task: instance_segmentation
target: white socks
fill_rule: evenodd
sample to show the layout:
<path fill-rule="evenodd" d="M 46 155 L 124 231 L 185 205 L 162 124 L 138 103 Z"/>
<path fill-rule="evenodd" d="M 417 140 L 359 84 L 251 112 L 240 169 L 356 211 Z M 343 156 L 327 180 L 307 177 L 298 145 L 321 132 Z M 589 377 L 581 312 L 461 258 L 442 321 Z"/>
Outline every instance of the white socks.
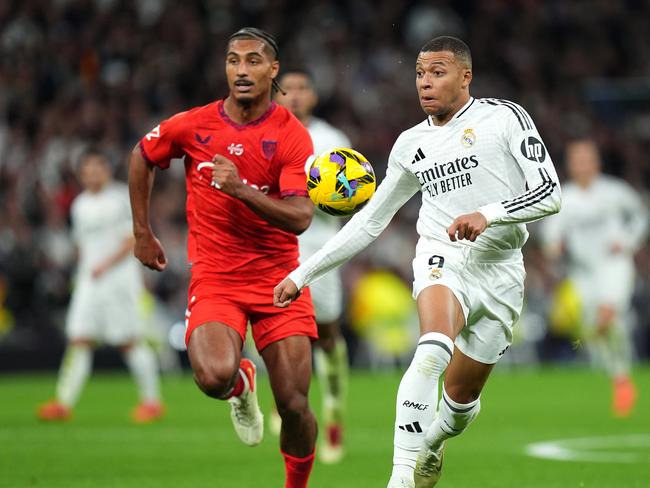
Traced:
<path fill-rule="evenodd" d="M 146 402 L 158 402 L 160 398 L 158 367 L 155 356 L 151 348 L 140 343 L 136 343 L 125 352 L 124 357 L 126 363 L 138 387 L 140 399 Z"/>
<path fill-rule="evenodd" d="M 477 416 L 480 411 L 480 397 L 469 404 L 463 404 L 453 401 L 446 393 L 443 386 L 443 394 L 440 402 L 437 416 L 431 426 L 427 429 L 425 437 L 425 447 L 437 452 L 441 449 L 446 439 L 457 436 L 462 433 Z"/>
<path fill-rule="evenodd" d="M 332 423 L 342 423 L 348 383 L 348 357 L 346 343 L 342 338 L 337 338 L 334 349 L 329 353 L 325 352 L 321 347 L 315 348 L 314 353 L 315 368 L 322 393 L 323 409 L 323 420 L 326 425 Z"/>
<path fill-rule="evenodd" d="M 92 365 L 92 349 L 87 346 L 79 346 L 69 345 L 66 350 L 60 369 L 56 389 L 56 395 L 59 402 L 65 406 L 71 408 L 75 405 L 79 397 L 83 387 L 90 373 Z"/>
<path fill-rule="evenodd" d="M 454 348 L 453 340 L 442 333 L 431 332 L 423 335 L 420 339 L 412 361 L 401 381 L 397 395 L 395 432 L 394 441 L 393 473 L 414 469 L 418 453 L 423 443 L 425 433 L 435 417 L 438 400 L 438 381 L 451 359 Z"/>

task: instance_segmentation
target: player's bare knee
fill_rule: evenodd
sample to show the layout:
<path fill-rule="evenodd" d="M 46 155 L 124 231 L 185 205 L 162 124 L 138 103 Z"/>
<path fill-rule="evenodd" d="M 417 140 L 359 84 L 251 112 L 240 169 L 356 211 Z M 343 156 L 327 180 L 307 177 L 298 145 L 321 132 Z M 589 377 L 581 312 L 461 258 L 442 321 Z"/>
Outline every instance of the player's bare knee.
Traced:
<path fill-rule="evenodd" d="M 278 412 L 283 420 L 291 420 L 300 419 L 309 412 L 309 408 L 307 395 L 306 395 L 301 392 L 294 392 L 277 399 L 277 404 Z"/>
<path fill-rule="evenodd" d="M 224 398 L 233 387 L 235 382 L 237 372 L 237 368 L 232 368 L 227 366 L 215 364 L 201 365 L 194 369 L 194 375 L 195 381 L 201 390 L 208 396 L 216 398 Z"/>

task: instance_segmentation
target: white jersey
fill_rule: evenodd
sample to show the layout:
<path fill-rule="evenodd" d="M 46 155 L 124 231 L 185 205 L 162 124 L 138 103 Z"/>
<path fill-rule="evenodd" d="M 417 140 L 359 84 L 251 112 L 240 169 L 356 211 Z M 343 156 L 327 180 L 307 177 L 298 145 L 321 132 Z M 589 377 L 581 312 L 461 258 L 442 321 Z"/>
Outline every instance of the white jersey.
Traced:
<path fill-rule="evenodd" d="M 91 275 L 94 268 L 118 251 L 126 238 L 132 235 L 132 220 L 127 186 L 120 183 L 112 183 L 98 193 L 82 192 L 73 202 L 71 212 L 73 238 L 79 250 L 79 259 L 77 273 L 77 280 L 79 285 L 94 282 Z M 140 268 L 134 256 L 127 256 L 106 273 L 105 278 L 112 280 L 140 283 L 142 279 Z"/>
<path fill-rule="evenodd" d="M 563 212 L 545 221 L 542 230 L 545 247 L 550 250 L 557 250 L 563 246 L 567 255 L 568 274 L 580 294 L 587 320 L 595 324 L 596 310 L 600 304 L 607 303 L 623 313 L 629 306 L 634 289 L 634 277 L 635 273 L 634 254 L 641 246 L 648 228 L 648 212 L 637 193 L 624 181 L 608 176 L 599 176 L 588 188 L 582 188 L 573 183 L 565 184 Z"/>
<path fill-rule="evenodd" d="M 323 243 L 335 235 L 340 228 L 341 219 L 337 217 L 329 215 L 317 208 L 316 207 L 311 225 L 305 232 L 298 236 L 300 248 L 301 259 L 304 260 L 312 255 L 322 247 Z M 314 155 L 317 156 L 328 150 L 339 147 L 350 147 L 350 141 L 344 133 L 323 120 L 318 118 L 312 118 L 307 128 L 311 137 L 314 147 Z M 310 159 L 308 165 L 312 160 Z"/>
<path fill-rule="evenodd" d="M 474 243 L 464 240 L 454 244 L 484 251 L 499 251 L 520 250 L 529 235 L 524 224 L 557 212 L 561 204 L 560 186 L 552 161 L 530 116 L 519 105 L 504 100 L 471 98 L 444 126 L 435 126 L 430 118 L 402 133 L 396 141 L 390 154 L 386 176 L 370 202 L 332 239 L 316 254 L 291 274 L 289 278 L 302 288 L 363 249 L 380 234 L 400 207 L 420 190 L 422 202 L 417 225 L 421 246 L 430 240 L 448 243 L 447 227 L 460 215 L 480 211 L 488 220 L 488 227 Z"/>
<path fill-rule="evenodd" d="M 564 244 L 569 260 L 570 269 L 607 268 L 612 259 L 622 259 L 631 261 L 635 252 L 639 249 L 646 234 L 648 226 L 648 212 L 635 190 L 622 180 L 608 176 L 599 176 L 588 188 L 582 188 L 574 183 L 564 185 L 562 213 L 545 221 L 542 229 L 545 245 L 556 248 Z M 612 252 L 613 247 L 622 247 L 621 252 Z"/>

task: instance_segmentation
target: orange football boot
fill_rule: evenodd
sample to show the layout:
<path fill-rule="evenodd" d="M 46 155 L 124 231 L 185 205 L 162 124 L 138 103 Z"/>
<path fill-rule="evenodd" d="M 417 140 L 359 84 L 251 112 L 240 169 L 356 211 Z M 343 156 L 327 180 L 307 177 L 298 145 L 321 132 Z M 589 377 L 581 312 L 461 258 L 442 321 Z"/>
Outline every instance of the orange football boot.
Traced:
<path fill-rule="evenodd" d="M 47 421 L 65 421 L 70 419 L 72 415 L 72 409 L 55 400 L 51 400 L 39 406 L 37 410 L 37 416 L 40 420 Z"/>
<path fill-rule="evenodd" d="M 631 378 L 625 376 L 614 379 L 613 384 L 613 412 L 616 417 L 628 417 L 632 412 L 636 403 L 637 397 L 637 390 Z"/>
<path fill-rule="evenodd" d="M 151 423 L 161 419 L 165 413 L 164 405 L 160 402 L 154 401 L 147 401 L 139 404 L 132 410 L 131 417 L 134 423 L 142 424 Z"/>

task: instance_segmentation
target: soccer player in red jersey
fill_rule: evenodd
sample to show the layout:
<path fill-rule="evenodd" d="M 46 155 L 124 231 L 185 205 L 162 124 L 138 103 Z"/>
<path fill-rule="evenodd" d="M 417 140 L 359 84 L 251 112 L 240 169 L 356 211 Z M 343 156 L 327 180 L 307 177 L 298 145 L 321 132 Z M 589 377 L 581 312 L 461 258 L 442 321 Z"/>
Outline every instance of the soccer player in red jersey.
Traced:
<path fill-rule="evenodd" d="M 311 340 L 318 338 L 313 309 L 308 291 L 291 308 L 280 310 L 272 305 L 272 292 L 275 284 L 297 266 L 299 254 L 296 235 L 304 231 L 311 222 L 313 206 L 307 194 L 304 166 L 313 149 L 309 133 L 288 110 L 272 102 L 271 97 L 279 67 L 277 43 L 269 34 L 254 28 L 244 28 L 230 36 L 226 57 L 226 73 L 230 91 L 226 98 L 176 115 L 158 125 L 140 141 L 130 156 L 129 183 L 136 241 L 134 254 L 145 266 L 161 271 L 166 267 L 165 251 L 150 227 L 149 203 L 155 168 L 167 169 L 170 159 L 184 157 L 187 190 L 188 256 L 191 266 L 191 281 L 189 285 L 186 340 L 190 360 L 198 386 L 207 396 L 230 401 L 232 421 L 241 440 L 249 445 L 257 445 L 263 438 L 263 418 L 257 402 L 254 363 L 240 357 L 249 321 L 254 340 L 267 367 L 276 404 L 282 419 L 280 445 L 286 468 L 286 488 L 306 488 L 313 461 L 317 426 L 308 403 L 308 391 L 311 374 Z"/>

